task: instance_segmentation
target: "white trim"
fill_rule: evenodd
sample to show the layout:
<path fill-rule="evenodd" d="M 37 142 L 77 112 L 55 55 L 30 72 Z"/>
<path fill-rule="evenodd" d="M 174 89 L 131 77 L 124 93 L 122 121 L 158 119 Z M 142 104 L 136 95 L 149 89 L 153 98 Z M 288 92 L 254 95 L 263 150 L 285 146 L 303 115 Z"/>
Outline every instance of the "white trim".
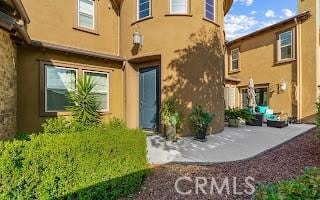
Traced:
<path fill-rule="evenodd" d="M 140 20 L 153 16 L 152 15 L 152 0 L 148 0 L 149 2 L 149 15 L 144 17 L 140 18 L 140 6 L 139 8 L 140 4 L 140 0 L 136 0 L 136 7 L 137 5 L 136 9 L 137 13 L 135 14 L 137 14 L 137 18 L 135 19 Z"/>
<path fill-rule="evenodd" d="M 62 67 L 54 65 L 46 64 L 44 64 L 44 86 L 45 90 L 44 94 L 45 98 L 45 112 L 50 113 L 60 112 L 64 112 L 67 110 L 51 110 L 49 111 L 47 107 L 47 66 L 60 69 L 75 71 L 76 73 L 76 82 L 78 78 L 78 69 L 70 67 Z"/>
<path fill-rule="evenodd" d="M 110 110 L 110 73 L 106 72 L 103 72 L 91 70 L 82 70 L 84 76 L 86 72 L 90 73 L 101 74 L 107 75 L 107 86 L 108 84 L 107 93 L 107 108 L 105 109 L 99 110 L 99 112 L 109 112 Z"/>
<path fill-rule="evenodd" d="M 233 71 L 239 70 L 239 60 L 240 48 L 236 48 L 231 50 L 231 56 L 230 54 L 231 60 L 231 66 L 230 70 Z M 238 65 L 237 69 L 233 69 L 233 61 L 237 61 Z M 232 58 L 233 56 L 234 51 L 237 51 L 237 58 L 235 59 Z"/>
<path fill-rule="evenodd" d="M 94 4 L 91 6 L 93 6 L 92 21 L 93 19 L 92 27 L 82 26 L 80 24 L 80 13 L 82 13 L 90 16 L 90 14 L 81 12 L 80 9 L 80 1 L 82 0 L 78 0 L 78 14 L 77 12 L 78 18 L 78 26 L 81 27 L 93 30 L 95 30 L 95 14 L 96 16 L 95 9 L 95 0 L 87 0 L 90 1 Z"/>
<path fill-rule="evenodd" d="M 189 5 L 189 0 L 184 0 L 185 2 L 185 11 L 183 12 L 173 12 L 172 9 L 172 0 L 170 0 L 170 14 L 188 14 L 188 10 L 189 8 L 188 3 Z"/>
<path fill-rule="evenodd" d="M 212 0 L 213 2 L 213 14 L 212 12 L 213 16 L 213 19 L 208 18 L 206 14 L 207 10 L 206 11 L 207 7 L 207 3 L 206 1 L 208 0 L 204 0 L 204 18 L 210 21 L 216 22 L 216 0 Z"/>
<path fill-rule="evenodd" d="M 294 58 L 293 57 L 293 30 L 288 30 L 290 31 L 286 31 L 279 34 L 278 45 L 278 61 L 282 61 L 290 59 Z M 281 43 L 281 36 L 287 33 L 291 33 L 291 37 L 290 44 L 282 46 Z M 290 46 L 291 48 L 291 54 L 289 58 L 282 58 L 282 48 L 288 47 Z"/>

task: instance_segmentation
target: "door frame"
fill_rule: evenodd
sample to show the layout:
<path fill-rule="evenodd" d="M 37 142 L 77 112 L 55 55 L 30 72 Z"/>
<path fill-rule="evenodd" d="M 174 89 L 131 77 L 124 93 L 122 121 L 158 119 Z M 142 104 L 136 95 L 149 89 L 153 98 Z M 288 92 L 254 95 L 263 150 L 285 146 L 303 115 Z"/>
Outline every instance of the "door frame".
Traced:
<path fill-rule="evenodd" d="M 138 68 L 138 122 L 139 128 L 140 128 L 147 131 L 153 131 L 158 132 L 160 131 L 161 121 L 160 113 L 161 99 L 161 68 L 159 64 L 151 64 L 149 65 L 144 65 Z M 157 81 L 156 79 L 157 87 L 157 116 L 156 129 L 146 129 L 141 127 L 141 121 L 140 110 L 141 112 L 140 103 L 140 89 L 141 91 L 140 84 L 140 75 L 141 71 L 145 70 L 149 70 L 147 69 L 157 69 Z"/>

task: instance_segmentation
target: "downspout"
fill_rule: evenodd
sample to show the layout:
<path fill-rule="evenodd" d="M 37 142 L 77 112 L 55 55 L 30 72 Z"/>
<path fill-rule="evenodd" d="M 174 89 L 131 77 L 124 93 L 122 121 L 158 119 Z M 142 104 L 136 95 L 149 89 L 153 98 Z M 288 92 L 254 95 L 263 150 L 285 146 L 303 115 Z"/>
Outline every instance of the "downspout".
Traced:
<path fill-rule="evenodd" d="M 301 54 L 302 50 L 301 39 L 301 21 L 296 18 L 295 21 L 297 29 L 297 45 L 296 49 L 297 51 L 296 55 L 297 67 L 297 85 L 296 89 L 297 109 L 297 119 L 301 121 L 302 111 L 302 72 L 301 68 L 302 64 L 302 58 Z"/>

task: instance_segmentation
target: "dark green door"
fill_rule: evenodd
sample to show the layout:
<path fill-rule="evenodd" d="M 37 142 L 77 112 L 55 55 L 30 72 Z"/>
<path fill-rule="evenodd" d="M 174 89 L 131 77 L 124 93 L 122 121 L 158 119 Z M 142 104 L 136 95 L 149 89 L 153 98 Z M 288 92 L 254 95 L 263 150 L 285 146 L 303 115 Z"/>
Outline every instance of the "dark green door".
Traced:
<path fill-rule="evenodd" d="M 145 129 L 153 130 L 157 130 L 159 125 L 159 68 L 157 67 L 151 67 L 149 68 L 145 68 L 140 70 L 139 81 L 139 86 L 140 114 L 139 119 L 140 117 L 140 128 Z"/>

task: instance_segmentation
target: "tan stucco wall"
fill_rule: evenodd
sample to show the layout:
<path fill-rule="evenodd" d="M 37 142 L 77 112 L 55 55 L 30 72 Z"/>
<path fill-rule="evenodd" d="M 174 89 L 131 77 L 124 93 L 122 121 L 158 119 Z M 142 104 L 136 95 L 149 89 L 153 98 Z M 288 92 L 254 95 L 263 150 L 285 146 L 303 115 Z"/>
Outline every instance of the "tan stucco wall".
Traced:
<path fill-rule="evenodd" d="M 31 20 L 31 22 L 28 26 L 28 32 L 32 40 L 38 40 L 79 48 L 116 55 L 118 51 L 118 19 L 116 11 L 113 8 L 110 0 L 96 0 L 97 10 L 97 28 L 98 35 L 85 32 L 74 29 L 76 24 L 77 6 L 77 0 L 22 0 L 22 1 Z"/>
<path fill-rule="evenodd" d="M 298 11 L 302 12 L 307 10 L 311 12 L 312 16 L 308 20 L 301 24 L 301 78 L 302 82 L 301 91 L 302 97 L 301 102 L 301 118 L 310 118 L 310 116 L 314 115 L 316 111 L 315 103 L 319 94 L 317 86 L 319 85 L 319 72 L 320 74 L 319 67 L 319 31 L 318 20 L 319 4 L 319 0 L 298 0 L 299 4 Z"/>
<path fill-rule="evenodd" d="M 15 61 L 16 63 L 16 48 L 14 42 L 10 38 L 10 34 L 1 29 L 0 30 L 0 90 L 0 139 L 9 139 L 15 136 L 16 132 L 16 127 L 17 119 L 16 121 L 17 99 L 17 88 L 16 90 L 17 85 L 16 81 L 17 79 L 17 75 Z"/>
<path fill-rule="evenodd" d="M 223 5 L 223 1 L 218 1 L 217 14 L 217 22 L 220 26 L 203 20 L 204 14 L 204 4 L 202 0 L 191 1 L 191 16 L 166 16 L 169 12 L 169 1 L 153 1 L 152 8 L 152 14 L 153 18 L 133 24 L 136 19 L 136 1 L 124 1 L 122 5 L 121 20 L 121 55 L 130 58 L 134 56 L 143 56 L 149 54 L 161 54 L 161 59 L 157 60 L 161 65 L 161 96 L 163 100 L 166 96 L 174 95 L 180 100 L 180 110 L 183 111 L 185 121 L 185 128 L 182 135 L 190 135 L 191 133 L 188 121 L 188 116 L 192 107 L 196 105 L 201 105 L 205 107 L 207 111 L 213 112 L 215 115 L 212 132 L 217 132 L 222 130 L 224 125 L 223 83 L 224 71 L 224 49 L 223 20 L 224 16 Z M 138 69 L 142 64 L 133 64 L 128 63 L 126 67 L 126 89 L 127 93 L 126 106 L 127 122 L 130 127 L 137 127 L 139 123 L 139 109 L 138 96 L 139 92 L 138 81 Z M 134 48 L 132 42 L 132 36 L 134 31 L 138 31 L 143 35 L 144 41 L 143 47 L 139 49 Z"/>
<path fill-rule="evenodd" d="M 107 122 L 110 118 L 115 117 L 122 119 L 124 119 L 124 110 L 123 101 L 124 97 L 123 90 L 123 72 L 121 68 L 122 67 L 121 63 L 117 63 L 109 61 L 86 57 L 54 51 L 28 47 L 19 47 L 18 50 L 18 120 L 18 130 L 24 132 L 33 132 L 41 130 L 41 125 L 47 117 L 40 117 L 40 66 L 39 59 L 44 60 L 51 60 L 67 62 L 80 64 L 97 66 L 111 69 L 113 70 L 110 74 L 110 112 L 112 113 L 103 116 L 103 122 Z"/>
<path fill-rule="evenodd" d="M 227 62 L 226 69 L 229 72 L 227 76 L 241 80 L 242 81 L 236 85 L 239 89 L 247 87 L 250 78 L 253 78 L 256 87 L 264 86 L 268 86 L 269 90 L 269 106 L 276 112 L 288 113 L 291 116 L 297 116 L 295 96 L 296 74 L 296 60 L 287 63 L 277 64 L 277 33 L 286 30 L 295 26 L 294 22 L 284 26 L 280 26 L 276 29 L 258 35 L 243 41 L 240 41 L 228 46 Z M 239 59 L 240 67 L 240 71 L 233 73 L 229 71 L 230 65 L 230 51 L 235 48 L 240 48 L 240 55 Z M 281 81 L 285 81 L 287 85 L 287 90 L 283 92 L 279 92 L 279 85 Z M 242 96 L 238 94 L 238 106 L 240 106 Z"/>

